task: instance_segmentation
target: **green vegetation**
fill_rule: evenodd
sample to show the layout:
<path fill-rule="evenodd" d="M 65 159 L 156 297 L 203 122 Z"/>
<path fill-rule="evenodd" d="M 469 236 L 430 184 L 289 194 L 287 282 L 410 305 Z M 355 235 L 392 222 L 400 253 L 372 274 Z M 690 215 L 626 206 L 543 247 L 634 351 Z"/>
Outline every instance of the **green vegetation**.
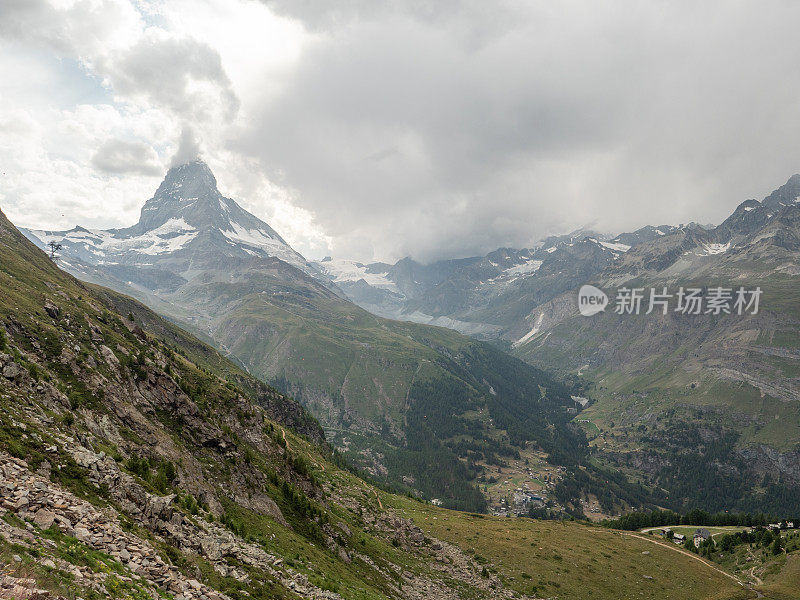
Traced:
<path fill-rule="evenodd" d="M 663 510 L 656 510 L 649 512 L 633 512 L 616 519 L 604 521 L 603 525 L 611 528 L 632 531 L 647 528 L 683 525 L 721 527 L 722 526 L 753 527 L 765 526 L 769 523 L 781 522 L 781 519 L 762 514 L 732 513 L 723 512 L 712 514 L 700 509 L 694 509 L 682 515 L 673 511 Z"/>
<path fill-rule="evenodd" d="M 651 273 L 642 264 L 623 265 L 646 273 L 625 285 L 644 288 L 665 284 L 704 288 L 736 282 L 736 286 L 762 289 L 761 312 L 755 316 L 616 315 L 610 310 L 589 320 L 574 315 L 513 351 L 515 355 L 532 364 L 569 377 L 581 373 L 593 402 L 578 418 L 592 423 L 581 423 L 589 435 L 593 453 L 610 468 L 621 470 L 650 489 L 657 504 L 682 512 L 699 505 L 710 511 L 800 513 L 800 487 L 790 474 L 778 475 L 783 465 L 796 463 L 800 449 L 800 408 L 797 386 L 797 330 L 798 300 L 796 279 L 775 269 L 770 256 L 754 261 L 745 254 L 718 258 L 712 270 L 686 273 L 676 284 L 676 272 Z M 614 285 L 600 285 L 613 297 Z M 766 464 L 774 476 L 763 479 Z"/>
<path fill-rule="evenodd" d="M 550 462 L 593 473 L 578 488 L 568 487 L 565 492 L 588 493 L 589 481 L 598 491 L 605 474 L 594 473 L 595 465 L 586 459 L 588 451 L 585 436 L 571 425 L 565 408 L 575 406 L 570 396 L 581 388 L 565 384 L 489 345 L 461 335 L 452 330 L 380 318 L 346 301 L 312 279 L 277 271 L 272 266 L 252 263 L 235 279 L 217 277 L 213 264 L 206 276 L 193 278 L 176 297 L 157 307 L 213 342 L 247 370 L 303 404 L 323 424 L 328 438 L 355 467 L 370 473 L 381 485 L 427 499 L 438 498 L 447 506 L 472 511 L 485 511 L 486 501 L 476 484 L 486 464 L 498 464 L 530 442 L 548 454 Z M 123 314 L 130 312 L 142 327 L 172 347 L 180 336 L 138 312 L 134 302 L 111 299 Z M 189 344 L 187 356 L 222 377 L 229 378 L 230 367 L 220 365 L 219 356 L 205 354 Z M 603 498 L 608 505 L 626 506 L 644 495 L 632 485 L 622 500 L 617 487 Z M 574 495 L 568 502 L 577 507 L 580 497 Z"/>
<path fill-rule="evenodd" d="M 127 470 L 136 475 L 144 482 L 158 493 L 163 494 L 167 493 L 176 477 L 177 473 L 174 466 L 171 462 L 163 460 L 156 461 L 142 457 L 131 456 L 124 463 Z"/>

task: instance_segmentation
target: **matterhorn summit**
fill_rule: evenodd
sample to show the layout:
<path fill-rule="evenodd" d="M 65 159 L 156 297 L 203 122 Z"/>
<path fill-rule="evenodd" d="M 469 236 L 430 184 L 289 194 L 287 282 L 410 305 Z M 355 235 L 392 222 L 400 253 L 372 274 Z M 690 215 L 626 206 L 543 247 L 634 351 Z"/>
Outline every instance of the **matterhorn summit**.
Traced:
<path fill-rule="evenodd" d="M 153 197 L 145 202 L 138 223 L 125 229 L 94 230 L 78 227 L 68 231 L 26 230 L 27 236 L 42 247 L 54 240 L 62 245 L 61 253 L 68 268 L 75 261 L 95 265 L 121 265 L 167 269 L 177 273 L 228 259 L 276 258 L 307 273 L 314 272 L 313 267 L 267 224 L 219 192 L 216 179 L 207 164 L 199 158 L 170 168 Z"/>

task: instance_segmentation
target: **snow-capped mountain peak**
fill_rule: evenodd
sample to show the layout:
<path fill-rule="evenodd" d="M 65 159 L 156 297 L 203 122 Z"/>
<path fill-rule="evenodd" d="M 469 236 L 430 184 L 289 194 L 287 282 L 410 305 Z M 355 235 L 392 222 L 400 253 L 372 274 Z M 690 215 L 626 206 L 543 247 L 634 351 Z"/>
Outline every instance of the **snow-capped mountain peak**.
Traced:
<path fill-rule="evenodd" d="M 140 221 L 137 225 L 140 229 L 149 230 L 160 226 L 170 218 L 177 216 L 213 217 L 222 211 L 220 206 L 213 206 L 221 195 L 218 190 L 216 179 L 206 164 L 199 159 L 189 163 L 174 167 L 169 170 L 153 197 L 146 202 L 141 211 Z"/>
<path fill-rule="evenodd" d="M 157 228 L 172 220 L 180 220 L 199 231 L 214 229 L 231 234 L 230 238 L 245 244 L 275 246 L 276 242 L 283 245 L 288 245 L 270 226 L 242 208 L 232 199 L 224 197 L 218 189 L 216 179 L 207 165 L 199 159 L 170 169 L 153 197 L 146 202 L 141 211 L 139 223 L 133 227 L 120 231 L 132 234 L 140 234 Z"/>
<path fill-rule="evenodd" d="M 80 227 L 67 231 L 26 231 L 30 238 L 44 246 L 53 240 L 62 244 L 61 254 L 67 261 L 71 257 L 92 264 L 121 264 L 133 266 L 156 266 L 156 262 L 169 261 L 172 269 L 182 270 L 181 264 L 196 266 L 199 259 L 211 261 L 224 257 L 246 259 L 253 257 L 274 257 L 308 273 L 314 272 L 314 268 L 266 223 L 244 209 L 233 200 L 222 195 L 212 172 L 204 161 L 197 159 L 170 169 L 152 198 L 145 202 L 138 223 L 128 228 L 107 230 L 90 230 Z"/>

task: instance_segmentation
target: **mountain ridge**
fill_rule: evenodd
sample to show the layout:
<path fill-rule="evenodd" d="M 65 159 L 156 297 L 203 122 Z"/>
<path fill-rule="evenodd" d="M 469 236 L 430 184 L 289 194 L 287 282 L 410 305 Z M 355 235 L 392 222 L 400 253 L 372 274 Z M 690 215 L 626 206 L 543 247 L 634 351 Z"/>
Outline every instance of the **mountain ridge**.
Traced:
<path fill-rule="evenodd" d="M 469 527 L 469 515 L 451 512 L 379 490 L 340 467 L 342 462 L 325 447 L 293 431 L 227 375 L 237 371 L 212 351 L 128 298 L 129 316 L 117 313 L 117 294 L 89 287 L 59 269 L 8 222 L 0 210 L 0 351 L 0 581 L 3 596 L 28 598 L 151 599 L 181 597 L 187 600 L 260 600 L 310 598 L 317 600 L 404 598 L 533 598 L 521 584 L 507 584 L 509 571 L 498 552 L 485 552 L 489 559 L 472 556 L 460 539 L 440 540 L 425 519 Z M 709 578 L 692 585 L 699 595 L 724 580 L 683 560 L 684 569 Z M 627 563 L 643 567 L 642 541 L 632 547 L 618 546 Z M 177 350 L 142 328 L 140 324 L 182 344 Z M 506 525 L 498 519 L 482 525 L 498 532 Z M 588 548 L 577 528 L 572 531 L 580 550 Z M 662 551 L 657 564 L 672 564 L 670 553 Z M 600 534 L 616 547 L 613 533 Z M 528 520 L 523 529 L 534 531 L 537 525 Z"/>
<path fill-rule="evenodd" d="M 585 228 L 560 236 L 550 236 L 532 247 L 522 249 L 500 248 L 483 256 L 440 261 L 425 266 L 407 257 L 392 265 L 381 263 L 366 264 L 342 260 L 327 260 L 316 263 L 351 300 L 368 310 L 384 317 L 449 327 L 483 339 L 504 341 L 508 348 L 523 332 L 524 305 L 548 300 L 602 269 L 617 259 L 633 245 L 644 243 L 678 229 L 672 226 L 651 227 L 647 226 L 634 232 L 615 236 L 603 235 Z"/>
<path fill-rule="evenodd" d="M 692 222 L 680 225 L 645 226 L 631 232 L 604 235 L 585 227 L 564 235 L 547 237 L 530 248 L 500 248 L 483 256 L 438 261 L 424 266 L 407 256 L 394 264 L 331 260 L 316 263 L 351 300 L 370 311 L 385 317 L 451 327 L 466 334 L 497 341 L 510 348 L 531 331 L 526 308 L 552 299 L 596 275 L 614 263 L 621 261 L 630 249 L 679 234 L 687 237 L 686 249 L 698 247 L 718 251 L 734 237 L 744 235 L 763 225 L 785 206 L 795 205 L 800 197 L 800 175 L 795 174 L 761 201 L 747 200 L 739 205 L 730 216 L 717 226 L 705 226 Z"/>

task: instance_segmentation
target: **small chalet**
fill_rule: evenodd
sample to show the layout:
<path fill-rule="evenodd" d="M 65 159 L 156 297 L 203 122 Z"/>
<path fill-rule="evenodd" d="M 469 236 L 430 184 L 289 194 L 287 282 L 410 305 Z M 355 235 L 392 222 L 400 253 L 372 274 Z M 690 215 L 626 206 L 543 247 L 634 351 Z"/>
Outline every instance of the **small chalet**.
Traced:
<path fill-rule="evenodd" d="M 703 528 L 699 528 L 694 532 L 693 539 L 695 547 L 699 547 L 700 545 L 711 537 L 711 535 L 708 529 Z"/>

